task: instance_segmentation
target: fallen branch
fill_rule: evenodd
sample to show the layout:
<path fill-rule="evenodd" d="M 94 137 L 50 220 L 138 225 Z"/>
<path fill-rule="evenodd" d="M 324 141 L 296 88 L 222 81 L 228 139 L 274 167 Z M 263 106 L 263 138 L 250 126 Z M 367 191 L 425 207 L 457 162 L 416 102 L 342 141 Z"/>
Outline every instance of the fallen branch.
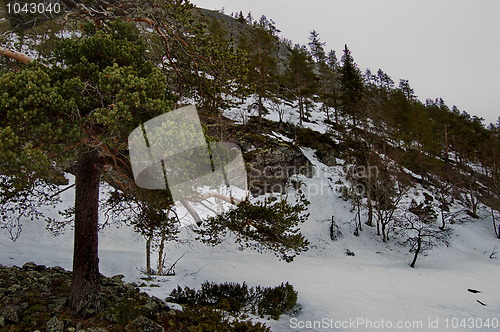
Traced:
<path fill-rule="evenodd" d="M 170 267 L 165 274 L 167 276 L 176 276 L 174 268 L 178 261 L 184 257 L 185 253 L 183 253 Z"/>
<path fill-rule="evenodd" d="M 197 226 L 201 226 L 202 222 L 201 218 L 191 205 L 186 201 L 182 199 L 181 203 L 183 206 L 193 218 Z"/>
<path fill-rule="evenodd" d="M 15 60 L 24 64 L 26 64 L 30 63 L 34 61 L 34 59 L 27 55 L 19 52 L 10 50 L 3 47 L 0 47 L 0 55 Z"/>

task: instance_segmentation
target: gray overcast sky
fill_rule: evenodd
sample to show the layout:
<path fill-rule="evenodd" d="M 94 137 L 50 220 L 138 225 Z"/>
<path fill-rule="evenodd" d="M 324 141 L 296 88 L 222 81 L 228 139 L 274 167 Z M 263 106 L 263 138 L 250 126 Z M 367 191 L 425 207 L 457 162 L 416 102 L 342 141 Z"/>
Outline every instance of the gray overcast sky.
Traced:
<path fill-rule="evenodd" d="M 274 20 L 282 35 L 296 43 L 308 43 L 309 32 L 314 29 L 318 31 L 327 48 L 335 50 L 340 58 L 344 44 L 348 44 L 355 60 L 362 71 L 368 68 L 375 72 L 380 68 L 390 75 L 397 85 L 400 78 L 408 79 L 419 99 L 442 97 L 449 106 L 455 105 L 471 114 L 484 118 L 486 123 L 495 122 L 500 114 L 498 100 L 500 96 L 500 0 L 311 0 L 307 1 L 275 0 L 191 0 L 194 5 L 210 9 L 224 9 L 227 14 L 242 10 L 246 16 L 250 10 L 255 18 L 265 15 Z"/>

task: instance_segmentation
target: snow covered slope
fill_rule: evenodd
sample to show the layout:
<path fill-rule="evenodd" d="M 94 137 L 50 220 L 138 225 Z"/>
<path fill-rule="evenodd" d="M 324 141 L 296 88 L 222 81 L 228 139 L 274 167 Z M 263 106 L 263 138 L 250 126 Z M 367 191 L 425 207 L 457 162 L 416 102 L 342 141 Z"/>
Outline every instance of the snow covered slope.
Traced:
<path fill-rule="evenodd" d="M 344 201 L 335 189 L 335 182 L 343 179 L 341 166 L 328 167 L 317 160 L 311 150 L 303 149 L 305 154 L 315 166 L 316 172 L 313 178 L 301 178 L 310 194 L 309 219 L 301 228 L 311 243 L 311 249 L 290 263 L 280 261 L 271 253 L 260 254 L 249 250 L 241 250 L 229 239 L 220 246 L 212 248 L 197 242 L 190 228 L 184 228 L 178 241 L 167 246 L 167 265 L 184 255 L 175 268 L 176 276 L 158 277 L 148 283 L 144 291 L 163 299 L 178 285 L 198 288 L 206 280 L 218 282 L 246 282 L 250 285 L 276 286 L 288 280 L 299 293 L 298 301 L 303 310 L 297 317 L 282 316 L 279 321 L 265 321 L 275 331 L 372 331 L 477 331 L 498 330 L 500 315 L 500 260 L 488 257 L 500 242 L 494 236 L 486 211 L 482 211 L 484 219 L 463 224 L 450 225 L 453 231 L 451 246 L 432 250 L 426 256 L 420 257 L 415 269 L 408 267 L 411 256 L 406 248 L 399 246 L 393 241 L 384 244 L 372 228 L 365 226 L 359 237 L 355 237 L 350 222 L 354 216 L 350 211 L 350 202 Z M 58 265 L 71 270 L 72 248 L 72 233 L 69 228 L 63 235 L 55 237 L 45 230 L 43 223 L 25 221 L 21 238 L 13 244 L 4 233 L 0 235 L 0 264 L 20 266 L 28 261 L 51 266 Z M 125 274 L 126 281 L 142 283 L 140 270 L 144 268 L 144 241 L 129 228 L 110 226 L 100 234 L 100 271 L 106 275 Z M 329 239 L 328 225 L 333 214 L 344 236 L 335 242 Z M 71 205 L 74 193 L 68 190 L 63 196 L 63 203 L 58 208 Z M 346 249 L 354 252 L 355 256 L 345 256 Z M 475 294 L 468 292 L 469 288 L 482 291 Z M 479 324 L 492 326 L 479 328 Z"/>

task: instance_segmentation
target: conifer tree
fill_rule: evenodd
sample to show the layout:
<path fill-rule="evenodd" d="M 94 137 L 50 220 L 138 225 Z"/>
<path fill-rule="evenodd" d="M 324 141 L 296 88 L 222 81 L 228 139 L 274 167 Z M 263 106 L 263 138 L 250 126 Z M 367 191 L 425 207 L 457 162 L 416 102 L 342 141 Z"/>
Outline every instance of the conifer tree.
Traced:
<path fill-rule="evenodd" d="M 299 111 L 299 123 L 301 127 L 305 116 L 305 106 L 307 102 L 314 94 L 317 83 L 317 77 L 314 71 L 314 66 L 311 56 L 305 47 L 299 45 L 295 45 L 291 52 L 288 62 L 288 67 L 283 76 L 282 75 L 283 84 L 286 88 L 289 99 L 297 100 Z"/>
<path fill-rule="evenodd" d="M 176 99 L 174 81 L 166 74 L 168 70 L 179 76 L 178 84 L 182 85 L 200 73 L 191 69 L 203 68 L 202 75 L 212 83 L 206 90 L 200 89 L 199 93 L 213 89 L 220 94 L 229 93 L 234 81 L 212 80 L 207 76 L 220 74 L 210 64 L 212 54 L 224 55 L 223 49 L 219 54 L 214 41 L 204 45 L 187 43 L 197 34 L 188 35 L 176 30 L 185 27 L 184 20 L 191 6 L 187 1 L 172 2 L 172 10 L 165 25 L 146 17 L 129 15 L 118 3 L 95 3 L 93 22 L 83 26 L 77 37 L 69 35 L 57 42 L 55 49 L 48 50 L 44 61 L 48 66 L 35 63 L 25 55 L 27 65 L 0 72 L 0 141 L 1 173 L 0 201 L 18 198 L 43 183 L 53 184 L 61 173 L 70 170 L 75 176 L 76 196 L 74 210 L 75 234 L 74 243 L 73 276 L 69 302 L 74 311 L 83 316 L 93 315 L 104 306 L 99 294 L 98 224 L 99 190 L 101 181 L 105 181 L 124 193 L 141 202 L 154 218 L 164 219 L 162 210 L 169 208 L 170 201 L 166 199 L 160 204 L 149 204 L 160 196 L 146 198 L 136 194 L 127 151 L 127 138 L 131 131 L 150 119 L 169 111 Z M 154 50 L 148 49 L 144 32 L 135 24 L 144 24 L 155 27 L 156 37 L 165 42 L 165 52 L 161 68 L 150 59 L 155 57 Z M 224 56 L 219 56 L 213 65 L 224 71 Z M 192 61 L 187 65 L 180 62 L 182 51 Z M 79 18 L 87 13 L 78 11 L 80 7 L 74 6 Z M 166 35 L 170 33 L 179 33 L 171 39 Z M 118 16 L 134 22 L 123 22 Z M 289 218 L 284 214 L 284 221 L 289 222 Z M 224 52 L 235 53 L 229 48 Z M 164 28 L 168 23 L 172 29 Z M 172 50 L 176 47 L 183 50 Z"/>
<path fill-rule="evenodd" d="M 353 58 L 346 44 L 345 46 L 344 53 L 342 58 L 341 77 L 342 90 L 341 103 L 342 110 L 344 113 L 352 118 L 353 127 L 357 129 L 357 121 L 362 113 L 362 100 L 364 93 L 364 88 L 362 75 Z"/>
<path fill-rule="evenodd" d="M 63 40 L 58 44 L 52 66 L 29 65 L 17 72 L 6 72 L 0 78 L 0 88 L 4 92 L 0 109 L 2 116 L 2 146 L 7 142 L 10 154 L 2 173 L 14 179 L 20 179 L 14 164 L 19 162 L 19 153 L 28 155 L 21 163 L 33 179 L 46 179 L 45 175 L 53 169 L 54 162 L 76 161 L 75 234 L 73 269 L 73 280 L 69 304 L 82 315 L 94 314 L 102 305 L 99 298 L 98 227 L 99 184 L 103 175 L 121 171 L 117 167 L 125 148 L 128 135 L 137 125 L 157 115 L 168 111 L 171 104 L 168 95 L 164 76 L 145 56 L 145 44 L 140 40 L 128 24 L 117 22 L 98 28 L 92 25 L 87 27 L 82 37 L 78 39 Z"/>
<path fill-rule="evenodd" d="M 417 97 L 414 95 L 414 91 L 411 87 L 408 80 L 404 79 L 401 79 L 399 84 L 399 88 L 403 93 L 408 100 L 413 100 Z"/>
<path fill-rule="evenodd" d="M 273 96 L 277 87 L 277 41 L 273 33 L 274 29 L 272 28 L 273 24 L 264 17 L 262 17 L 250 39 L 244 36 L 242 39 L 240 47 L 247 52 L 249 57 L 248 81 L 251 85 L 251 89 L 257 96 L 257 102 L 260 122 L 265 111 L 263 100 Z"/>
<path fill-rule="evenodd" d="M 324 47 L 327 43 L 321 41 L 319 37 L 319 33 L 315 30 L 314 30 L 310 32 L 309 41 L 308 45 L 311 51 L 311 53 L 313 57 L 318 64 L 326 62 L 327 57 L 325 52 Z"/>
<path fill-rule="evenodd" d="M 333 107 L 335 114 L 335 123 L 337 126 L 339 121 L 338 116 L 338 110 L 341 88 L 339 66 L 336 56 L 335 51 L 332 50 L 327 53 L 326 61 L 319 63 L 319 86 L 318 91 L 319 99 L 323 104 L 324 111 L 326 112 L 327 120 L 330 121 L 330 111 Z"/>

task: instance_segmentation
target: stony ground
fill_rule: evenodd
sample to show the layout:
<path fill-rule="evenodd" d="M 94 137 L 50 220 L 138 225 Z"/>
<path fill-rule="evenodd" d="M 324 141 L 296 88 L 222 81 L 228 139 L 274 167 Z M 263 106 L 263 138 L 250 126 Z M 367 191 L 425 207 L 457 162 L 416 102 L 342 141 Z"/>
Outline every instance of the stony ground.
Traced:
<path fill-rule="evenodd" d="M 117 275 L 110 278 L 101 276 L 100 302 L 102 309 L 95 315 L 85 318 L 77 317 L 67 305 L 71 282 L 72 272 L 59 267 L 48 267 L 29 262 L 20 267 L 7 267 L 0 264 L 0 331 L 75 332 L 134 332 L 215 331 L 219 332 L 240 331 L 252 331 L 257 332 L 270 331 L 263 323 L 254 323 L 249 320 L 241 320 L 228 316 L 226 312 L 202 306 L 186 306 L 181 310 L 172 310 L 164 301 L 140 291 L 147 284 L 123 283 L 124 275 Z"/>
<path fill-rule="evenodd" d="M 80 319 L 75 317 L 66 305 L 68 299 L 72 273 L 60 267 L 54 267 L 50 268 L 32 263 L 27 263 L 20 267 L 7 267 L 0 265 L 0 331 L 48 331 L 52 332 L 75 331 L 145 331 L 165 331 L 159 323 L 164 323 L 176 314 L 163 301 L 140 292 L 139 288 L 134 284 L 126 284 L 122 282 L 123 276 L 115 276 L 111 278 L 101 277 L 103 303 L 107 303 L 100 313 L 89 319 Z"/>

